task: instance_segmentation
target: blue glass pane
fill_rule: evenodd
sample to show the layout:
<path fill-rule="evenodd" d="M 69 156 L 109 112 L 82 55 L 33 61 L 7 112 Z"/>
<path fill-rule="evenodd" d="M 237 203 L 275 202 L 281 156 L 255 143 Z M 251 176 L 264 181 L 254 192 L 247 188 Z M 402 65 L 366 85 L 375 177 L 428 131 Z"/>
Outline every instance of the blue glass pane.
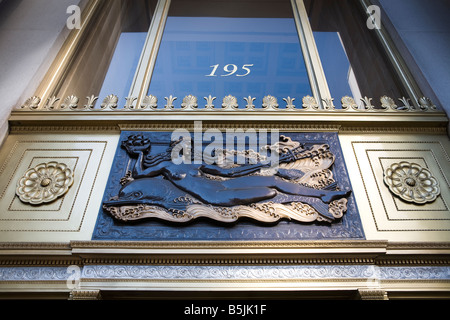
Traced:
<path fill-rule="evenodd" d="M 119 106 L 124 106 L 132 83 L 145 41 L 147 36 L 147 32 L 137 32 L 133 33 L 122 33 L 120 37 L 109 68 L 98 98 L 102 99 L 111 94 L 115 94 L 120 98 L 119 102 Z"/>
<path fill-rule="evenodd" d="M 164 97 L 172 95 L 181 99 L 190 94 L 198 97 L 200 106 L 207 102 L 202 98 L 211 95 L 218 98 L 214 103 L 220 106 L 222 98 L 230 94 L 236 97 L 240 105 L 245 105 L 244 97 L 256 97 L 255 105 L 260 105 L 264 96 L 271 95 L 281 99 L 287 97 L 301 97 L 312 94 L 294 20 L 287 18 L 223 18 L 201 17 L 168 17 L 165 30 L 148 93 L 157 97 L 159 101 L 164 101 Z"/>
<path fill-rule="evenodd" d="M 330 91 L 332 97 L 338 100 L 345 96 L 352 96 L 356 98 L 360 96 L 356 81 L 353 81 L 353 76 L 350 63 L 338 33 L 336 32 L 314 32 L 314 35 L 319 54 Z"/>

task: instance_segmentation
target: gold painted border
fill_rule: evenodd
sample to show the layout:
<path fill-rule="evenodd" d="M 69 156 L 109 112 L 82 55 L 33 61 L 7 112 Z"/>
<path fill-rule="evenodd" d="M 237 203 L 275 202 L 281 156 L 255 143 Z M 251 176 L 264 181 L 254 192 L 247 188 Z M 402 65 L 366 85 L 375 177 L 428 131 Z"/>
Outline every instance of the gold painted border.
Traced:
<path fill-rule="evenodd" d="M 0 266 L 30 266 L 111 265 L 346 265 L 365 264 L 383 266 L 450 266 L 450 242 L 421 243 L 423 242 L 412 243 L 381 241 L 353 240 L 348 241 L 298 241 L 280 242 L 276 241 L 262 242 L 118 242 L 110 241 L 73 241 L 69 243 L 0 243 Z"/>

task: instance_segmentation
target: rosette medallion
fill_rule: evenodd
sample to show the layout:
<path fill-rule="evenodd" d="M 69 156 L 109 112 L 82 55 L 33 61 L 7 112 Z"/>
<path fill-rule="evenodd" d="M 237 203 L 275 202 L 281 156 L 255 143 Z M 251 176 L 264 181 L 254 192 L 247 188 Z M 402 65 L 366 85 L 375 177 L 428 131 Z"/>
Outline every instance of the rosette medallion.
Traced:
<path fill-rule="evenodd" d="M 16 193 L 22 202 L 28 203 L 36 205 L 53 202 L 58 198 L 66 194 L 73 183 L 73 171 L 65 164 L 54 162 L 40 164 L 33 168 L 28 170 L 18 182 L 16 190 Z"/>
<path fill-rule="evenodd" d="M 403 161 L 403 162 L 393 164 L 384 171 L 384 181 L 393 194 L 408 202 L 419 204 L 423 204 L 435 201 L 440 194 L 440 190 L 439 183 L 429 170 L 415 163 L 411 163 Z"/>

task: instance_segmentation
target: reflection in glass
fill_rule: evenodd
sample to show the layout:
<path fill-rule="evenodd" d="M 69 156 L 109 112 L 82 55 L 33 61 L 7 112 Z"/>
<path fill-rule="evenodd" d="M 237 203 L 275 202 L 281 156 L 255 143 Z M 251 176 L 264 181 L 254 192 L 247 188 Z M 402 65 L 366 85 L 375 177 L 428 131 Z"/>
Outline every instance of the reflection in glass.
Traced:
<path fill-rule="evenodd" d="M 294 19 L 286 17 L 232 17 L 226 16 L 216 17 L 210 12 L 211 16 L 169 16 L 167 21 L 151 81 L 148 93 L 157 97 L 160 102 L 172 94 L 180 99 L 191 94 L 198 97 L 200 106 L 204 105 L 201 100 L 210 95 L 218 98 L 213 104 L 220 106 L 222 98 L 229 95 L 235 96 L 238 100 L 239 105 L 245 105 L 243 98 L 250 95 L 256 98 L 253 104 L 261 106 L 263 98 L 268 95 L 276 96 L 280 101 L 287 96 L 300 98 L 312 94 Z"/>
<path fill-rule="evenodd" d="M 305 0 L 305 4 L 327 81 L 332 96 L 337 101 L 347 95 L 354 97 L 356 101 L 360 103 L 360 98 L 367 96 L 378 100 L 385 95 L 395 98 L 405 97 L 405 92 L 386 55 L 375 36 L 374 32 L 367 27 L 363 11 L 358 0 Z"/>
<path fill-rule="evenodd" d="M 122 4 L 121 13 L 119 17 L 119 22 L 114 29 L 118 34 L 115 44 L 112 57 L 110 57 L 110 63 L 101 87 L 99 95 L 100 99 L 112 94 L 118 95 L 119 100 L 118 104 L 120 108 L 125 105 L 139 62 L 140 57 L 147 37 L 147 34 L 154 11 L 156 7 L 157 0 L 135 0 L 131 1 L 121 0 Z"/>
<path fill-rule="evenodd" d="M 125 103 L 128 96 L 131 85 L 133 81 L 136 69 L 138 65 L 142 50 L 147 36 L 147 32 L 127 32 L 121 34 L 108 70 L 100 92 L 99 97 L 103 98 L 111 94 L 116 94 L 119 98 L 119 106 L 123 106 Z"/>
<path fill-rule="evenodd" d="M 123 106 L 129 91 L 131 82 L 134 76 L 139 59 L 155 8 L 156 0 L 117 0 L 113 1 L 105 1 L 101 4 L 101 8 L 90 26 L 89 31 L 81 43 L 73 60 L 71 60 L 67 71 L 52 95 L 63 98 L 73 94 L 80 98 L 80 105 L 84 97 L 92 95 L 99 96 L 99 104 L 108 95 L 114 94 L 120 97 L 119 106 Z"/>
<path fill-rule="evenodd" d="M 316 44 L 321 60 L 326 77 L 330 92 L 332 97 L 339 99 L 345 96 L 351 96 L 358 101 L 362 98 L 358 84 L 355 78 L 354 73 L 338 32 L 314 32 L 314 36 Z"/>

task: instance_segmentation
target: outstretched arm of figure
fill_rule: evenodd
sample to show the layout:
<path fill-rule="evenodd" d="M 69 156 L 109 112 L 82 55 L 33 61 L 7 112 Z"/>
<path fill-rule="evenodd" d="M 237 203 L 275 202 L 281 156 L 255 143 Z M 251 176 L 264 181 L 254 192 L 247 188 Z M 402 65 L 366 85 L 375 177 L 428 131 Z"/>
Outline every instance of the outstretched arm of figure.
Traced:
<path fill-rule="evenodd" d="M 165 165 L 164 161 L 159 162 L 153 166 L 144 169 L 143 166 L 143 161 L 145 156 L 144 152 L 139 152 L 138 158 L 134 167 L 134 170 L 133 175 L 135 178 L 146 177 L 152 177 L 157 176 L 163 173 L 163 171 L 166 165 Z"/>
<path fill-rule="evenodd" d="M 259 163 L 260 164 L 249 165 L 245 165 L 233 168 L 222 168 L 216 165 L 202 165 L 199 169 L 205 173 L 225 177 L 233 178 L 240 177 L 254 173 L 258 171 L 262 168 L 270 167 L 270 164 L 267 165 Z"/>

